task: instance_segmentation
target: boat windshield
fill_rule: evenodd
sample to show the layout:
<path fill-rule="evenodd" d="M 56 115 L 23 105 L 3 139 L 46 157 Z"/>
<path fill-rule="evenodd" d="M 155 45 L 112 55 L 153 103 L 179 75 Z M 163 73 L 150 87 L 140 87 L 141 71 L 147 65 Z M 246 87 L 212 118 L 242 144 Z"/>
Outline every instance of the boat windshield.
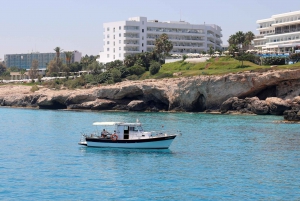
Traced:
<path fill-rule="evenodd" d="M 140 132 L 144 130 L 143 129 L 141 126 L 137 126 L 135 127 L 130 127 L 130 130 L 137 132 L 140 131 Z"/>

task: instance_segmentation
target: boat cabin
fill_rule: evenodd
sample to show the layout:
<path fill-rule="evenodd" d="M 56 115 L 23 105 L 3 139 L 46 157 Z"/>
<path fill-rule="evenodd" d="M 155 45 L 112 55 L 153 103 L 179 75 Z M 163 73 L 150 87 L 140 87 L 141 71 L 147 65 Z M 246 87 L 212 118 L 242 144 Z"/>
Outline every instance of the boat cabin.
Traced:
<path fill-rule="evenodd" d="M 118 140 L 135 139 L 148 138 L 151 136 L 151 132 L 144 132 L 143 127 L 142 129 L 141 123 L 131 123 L 111 122 L 96 122 L 92 124 L 96 126 L 100 126 L 104 128 L 108 126 L 114 126 L 113 132 L 110 131 L 112 130 L 104 130 L 107 132 L 107 136 L 110 137 L 110 135 L 115 134 L 118 136 Z"/>

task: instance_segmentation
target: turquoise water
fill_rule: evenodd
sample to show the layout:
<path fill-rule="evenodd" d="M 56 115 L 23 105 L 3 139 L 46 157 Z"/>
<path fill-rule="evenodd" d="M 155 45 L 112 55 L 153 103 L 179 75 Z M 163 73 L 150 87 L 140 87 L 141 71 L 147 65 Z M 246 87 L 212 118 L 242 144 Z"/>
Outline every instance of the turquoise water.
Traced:
<path fill-rule="evenodd" d="M 282 124 L 277 122 L 283 117 L 273 116 L 253 116 L 215 115 L 191 113 L 155 113 L 87 112 L 38 110 L 5 108 L 0 108 L 0 145 L 0 200 L 176 200 L 300 200 L 300 124 Z M 184 135 L 175 139 L 169 150 L 135 150 L 90 148 L 77 146 L 81 132 L 91 132 L 95 130 L 91 125 L 93 121 L 114 121 L 135 122 L 137 117 L 142 122 L 145 130 L 156 130 L 163 125 L 166 130 L 173 129 L 180 129 Z"/>

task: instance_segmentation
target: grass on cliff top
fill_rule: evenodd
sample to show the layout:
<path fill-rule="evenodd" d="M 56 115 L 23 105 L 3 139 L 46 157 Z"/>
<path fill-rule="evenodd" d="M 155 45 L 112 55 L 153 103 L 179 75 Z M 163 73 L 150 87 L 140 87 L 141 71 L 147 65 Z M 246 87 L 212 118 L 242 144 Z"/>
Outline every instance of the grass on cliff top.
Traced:
<path fill-rule="evenodd" d="M 221 57 L 219 58 L 212 58 L 206 62 L 196 63 L 190 63 L 183 61 L 179 61 L 177 62 L 164 64 L 161 68 L 158 74 L 151 76 L 148 72 L 143 75 L 141 79 L 152 78 L 157 78 L 155 79 L 166 77 L 173 77 L 173 73 L 181 72 L 181 76 L 209 75 L 221 75 L 229 73 L 234 73 L 246 71 L 250 71 L 261 72 L 269 70 L 282 69 L 291 69 L 300 68 L 300 64 L 286 65 L 278 66 L 274 68 L 270 68 L 270 66 L 263 66 L 257 65 L 251 62 L 245 61 L 243 63 L 237 60 L 229 57 Z"/>

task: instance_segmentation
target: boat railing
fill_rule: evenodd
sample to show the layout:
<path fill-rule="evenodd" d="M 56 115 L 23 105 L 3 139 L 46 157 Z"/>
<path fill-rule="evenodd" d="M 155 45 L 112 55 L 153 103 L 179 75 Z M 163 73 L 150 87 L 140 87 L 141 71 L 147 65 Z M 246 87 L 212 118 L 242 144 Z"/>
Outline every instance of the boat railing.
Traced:
<path fill-rule="evenodd" d="M 177 135 L 182 135 L 181 132 L 182 131 L 176 130 L 178 131 L 174 131 L 168 130 L 170 131 L 166 130 L 162 130 L 164 131 L 151 131 L 151 137 L 160 137 L 164 136 Z"/>

